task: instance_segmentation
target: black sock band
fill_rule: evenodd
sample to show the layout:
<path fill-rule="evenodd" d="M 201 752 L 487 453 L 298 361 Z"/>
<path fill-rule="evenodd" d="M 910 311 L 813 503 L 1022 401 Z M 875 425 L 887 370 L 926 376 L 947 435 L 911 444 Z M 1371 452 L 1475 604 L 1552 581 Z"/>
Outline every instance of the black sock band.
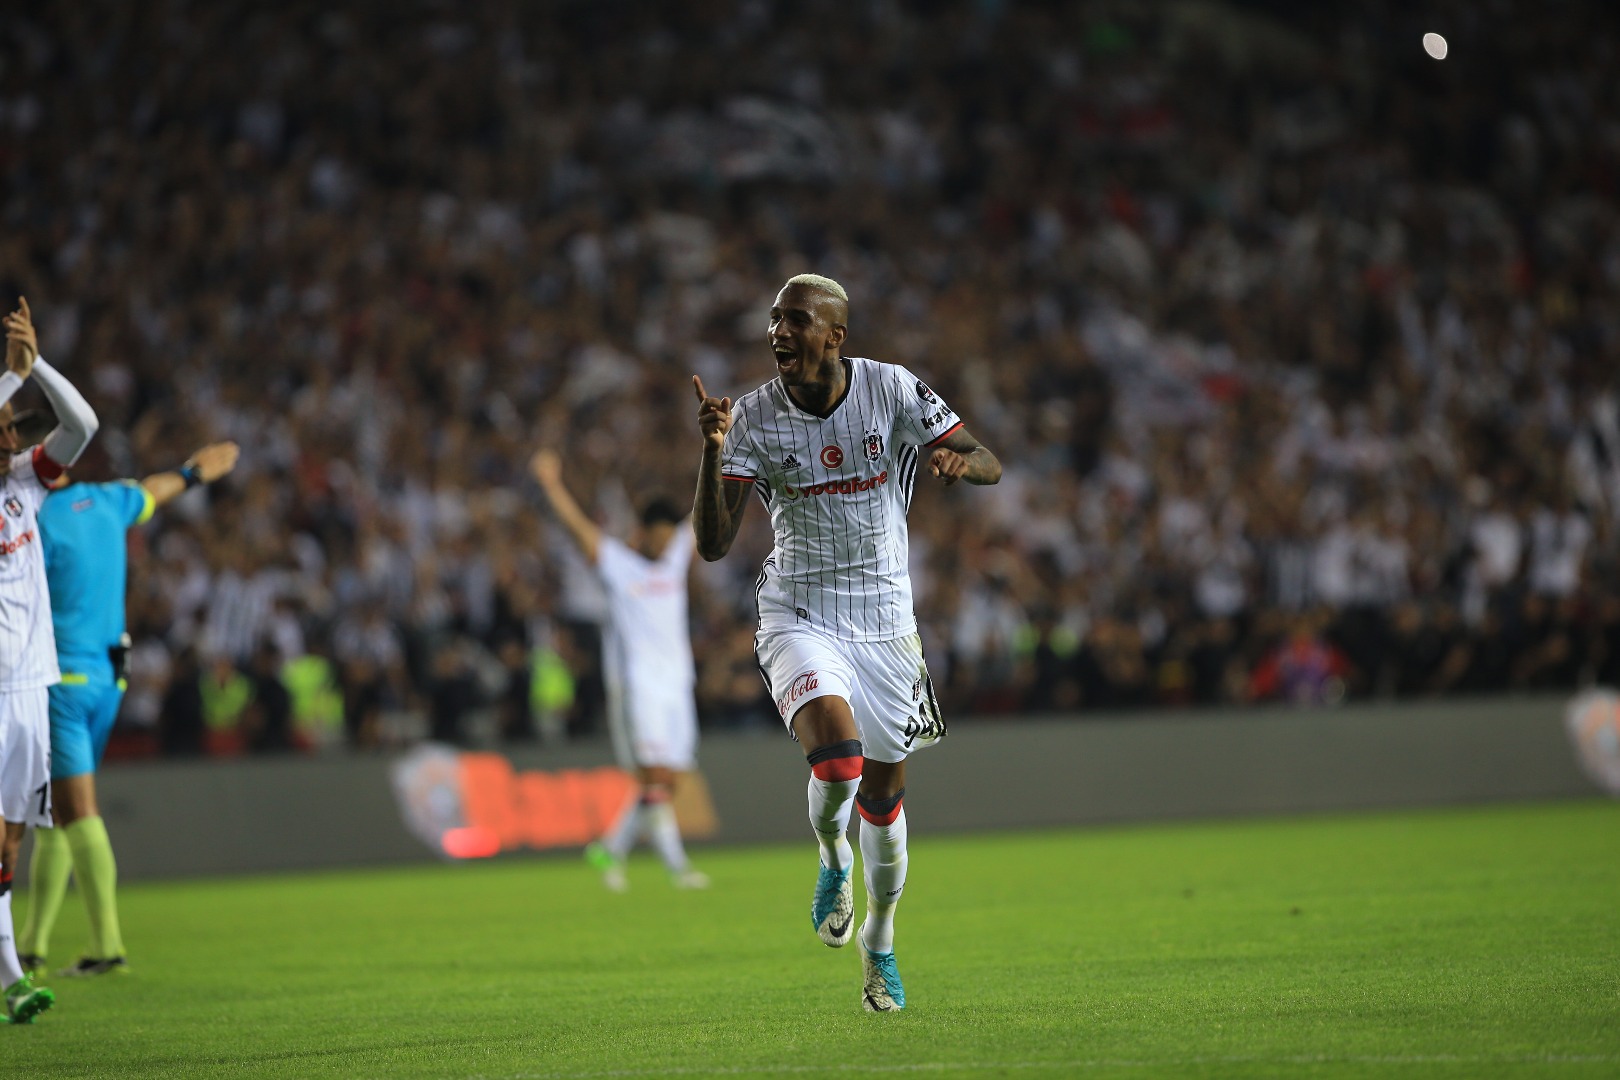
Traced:
<path fill-rule="evenodd" d="M 807 763 L 812 767 L 824 761 L 848 757 L 861 758 L 863 752 L 861 743 L 859 739 L 852 739 L 821 747 L 807 754 Z"/>
<path fill-rule="evenodd" d="M 901 802 L 906 790 L 902 788 L 892 796 L 880 799 L 869 798 L 859 793 L 855 796 L 857 805 L 865 819 L 886 823 L 893 820 L 896 809 Z"/>

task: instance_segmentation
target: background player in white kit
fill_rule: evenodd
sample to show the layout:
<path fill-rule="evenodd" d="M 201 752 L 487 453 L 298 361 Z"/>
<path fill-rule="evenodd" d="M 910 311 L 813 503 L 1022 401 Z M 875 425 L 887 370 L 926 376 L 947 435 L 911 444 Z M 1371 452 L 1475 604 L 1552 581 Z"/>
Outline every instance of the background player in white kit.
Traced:
<path fill-rule="evenodd" d="M 697 736 L 694 696 L 695 672 L 690 641 L 687 579 L 694 539 L 682 511 L 666 499 L 653 499 L 642 511 L 640 526 L 629 544 L 603 533 L 574 500 L 563 481 L 561 460 L 554 451 L 540 450 L 531 460 L 531 470 L 551 506 L 603 583 L 610 606 L 603 636 L 603 663 L 610 729 L 621 764 L 636 771 L 640 793 L 603 837 L 587 849 L 587 857 L 603 871 L 605 884 L 616 892 L 625 890 L 624 860 L 642 832 L 663 861 L 677 888 L 704 888 L 709 879 L 689 866 L 671 802 L 680 772 L 693 768 Z"/>
<path fill-rule="evenodd" d="M 35 987 L 20 966 L 16 952 L 11 905 L 11 885 L 26 827 L 51 826 L 48 687 L 60 680 L 37 514 L 52 482 L 76 461 L 97 430 L 98 420 L 83 397 L 40 357 L 26 299 L 5 318 L 7 371 L 0 375 L 0 789 L 0 815 L 5 825 L 0 850 L 0 987 L 4 987 L 7 1018 L 13 1023 L 26 1023 L 54 1002 L 50 990 Z M 58 426 L 30 453 L 21 455 L 11 399 L 31 375 L 35 378 L 59 419 Z"/>
<path fill-rule="evenodd" d="M 751 491 L 766 505 L 776 541 L 759 577 L 756 652 L 770 692 L 811 767 L 809 814 L 822 850 L 811 920 L 824 943 L 839 948 L 851 937 L 853 853 L 845 837 L 853 802 L 864 820 L 860 835 L 868 909 L 861 930 L 864 1008 L 877 1012 L 905 1007 L 905 998 L 893 951 L 893 917 L 906 879 L 905 759 L 909 753 L 938 741 L 946 733 L 917 634 L 908 569 L 907 512 L 923 448 L 929 471 L 945 483 L 995 484 L 1002 466 L 928 386 L 903 367 L 841 355 L 848 319 L 848 294 L 835 280 L 801 274 L 787 281 L 771 309 L 768 336 L 779 377 L 736 401 L 709 396 L 694 376 L 704 443 L 693 519 L 699 553 L 712 562 L 730 550 Z"/>

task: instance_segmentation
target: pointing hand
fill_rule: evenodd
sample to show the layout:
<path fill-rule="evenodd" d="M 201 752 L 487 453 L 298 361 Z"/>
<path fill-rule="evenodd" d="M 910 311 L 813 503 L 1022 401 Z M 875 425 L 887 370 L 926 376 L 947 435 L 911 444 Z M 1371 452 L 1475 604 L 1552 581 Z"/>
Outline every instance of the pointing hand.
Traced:
<path fill-rule="evenodd" d="M 732 401 L 729 397 L 715 398 L 707 394 L 700 377 L 693 375 L 693 382 L 695 393 L 700 404 L 698 420 L 706 445 L 718 450 L 723 446 L 726 433 L 732 425 Z"/>
<path fill-rule="evenodd" d="M 964 455 L 945 447 L 939 447 L 934 450 L 930 458 L 929 467 L 932 475 L 941 478 L 947 486 L 952 485 L 965 474 L 968 468 L 968 462 Z"/>

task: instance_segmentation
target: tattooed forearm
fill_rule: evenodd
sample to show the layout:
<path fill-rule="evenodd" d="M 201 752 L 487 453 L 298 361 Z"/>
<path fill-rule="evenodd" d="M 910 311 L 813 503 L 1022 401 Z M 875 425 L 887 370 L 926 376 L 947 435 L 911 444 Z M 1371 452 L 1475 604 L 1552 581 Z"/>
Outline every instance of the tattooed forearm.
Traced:
<path fill-rule="evenodd" d="M 720 473 L 720 455 L 718 451 L 705 446 L 700 468 L 693 510 L 693 526 L 698 553 L 707 561 L 717 561 L 727 553 L 739 529 L 752 483 L 724 479 Z"/>

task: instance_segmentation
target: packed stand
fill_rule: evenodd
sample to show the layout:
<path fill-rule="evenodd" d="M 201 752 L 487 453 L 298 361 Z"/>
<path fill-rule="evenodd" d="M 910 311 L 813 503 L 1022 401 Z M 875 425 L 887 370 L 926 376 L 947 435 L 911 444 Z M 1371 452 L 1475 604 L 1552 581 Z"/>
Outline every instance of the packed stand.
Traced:
<path fill-rule="evenodd" d="M 955 491 L 920 484 L 911 542 L 925 646 L 952 715 L 1425 696 L 1620 683 L 1620 426 L 1615 16 L 1571 5 L 1515 22 L 1451 3 L 1420 26 L 1391 2 L 1332 12 L 1280 6 L 726 1 L 709 4 L 382 5 L 74 4 L 17 17 L 0 83 L 4 286 L 39 312 L 42 347 L 95 400 L 106 476 L 161 470 L 207 439 L 236 439 L 244 453 L 231 483 L 191 493 L 132 541 L 132 683 L 114 750 L 186 752 L 553 737 L 590 731 L 601 713 L 593 631 L 602 598 L 537 501 L 523 464 L 537 444 L 560 450 L 575 491 L 621 534 L 643 497 L 689 492 L 699 452 L 687 377 L 734 396 L 769 378 L 764 311 L 784 278 L 809 269 L 841 279 L 853 298 L 849 349 L 923 373 L 1007 466 L 970 514 Z M 751 652 L 753 578 L 770 536 L 756 509 L 730 559 L 698 568 L 692 600 L 702 719 L 710 726 L 774 725 Z M 1445 22 L 1452 48 L 1444 65 L 1422 56 L 1419 34 Z"/>

